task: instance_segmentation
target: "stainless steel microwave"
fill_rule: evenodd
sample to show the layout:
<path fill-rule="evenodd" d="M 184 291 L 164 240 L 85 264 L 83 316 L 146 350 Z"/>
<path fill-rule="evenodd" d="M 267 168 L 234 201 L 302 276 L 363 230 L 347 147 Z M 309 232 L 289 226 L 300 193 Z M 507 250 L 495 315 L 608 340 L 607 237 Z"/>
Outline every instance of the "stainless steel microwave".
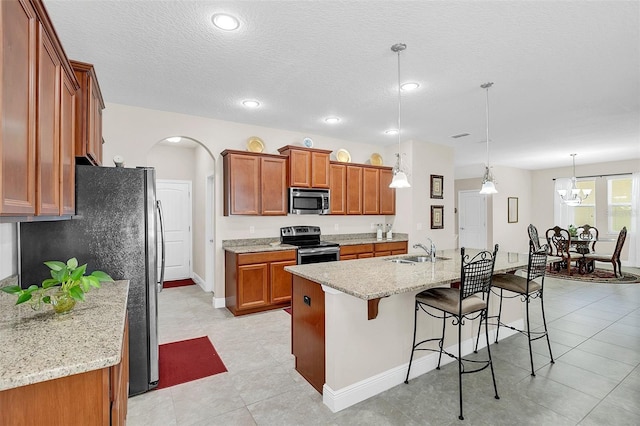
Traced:
<path fill-rule="evenodd" d="M 315 189 L 293 188 L 289 188 L 289 214 L 313 214 L 324 215 L 329 214 L 330 210 L 329 197 L 329 189 Z"/>

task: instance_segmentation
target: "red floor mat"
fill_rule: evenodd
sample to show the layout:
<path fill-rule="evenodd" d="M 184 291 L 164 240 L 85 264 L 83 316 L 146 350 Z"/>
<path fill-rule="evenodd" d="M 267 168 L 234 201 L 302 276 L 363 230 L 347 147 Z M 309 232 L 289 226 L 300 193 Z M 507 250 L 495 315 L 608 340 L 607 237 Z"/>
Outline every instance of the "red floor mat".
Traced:
<path fill-rule="evenodd" d="M 159 378 L 158 389 L 160 389 L 195 380 L 228 371 L 207 336 L 198 338 L 164 344 L 159 346 Z"/>

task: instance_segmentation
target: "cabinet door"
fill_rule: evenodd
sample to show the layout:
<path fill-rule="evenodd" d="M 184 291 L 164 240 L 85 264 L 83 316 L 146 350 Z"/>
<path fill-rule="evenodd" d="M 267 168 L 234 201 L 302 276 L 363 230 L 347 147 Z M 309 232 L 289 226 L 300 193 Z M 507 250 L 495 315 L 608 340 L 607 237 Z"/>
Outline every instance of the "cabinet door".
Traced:
<path fill-rule="evenodd" d="M 261 159 L 261 215 L 286 215 L 288 211 L 287 206 L 287 163 L 285 158 L 276 158 L 266 157 Z"/>
<path fill-rule="evenodd" d="M 22 1 L 0 1 L 0 37 L 2 41 L 0 71 L 0 120 L 1 124 L 0 129 L 0 215 L 34 215 L 36 210 L 36 137 L 35 130 L 36 108 L 36 98 L 35 87 L 37 52 L 37 21 L 35 12 L 27 0 Z"/>
<path fill-rule="evenodd" d="M 67 74 L 62 72 L 61 98 L 60 109 L 60 150 L 61 180 L 60 184 L 61 202 L 61 206 L 60 215 L 75 214 L 75 153 L 74 146 L 75 140 L 74 136 L 75 126 L 75 98 L 76 88 Z"/>
<path fill-rule="evenodd" d="M 380 190 L 379 185 L 379 170 L 377 169 L 365 167 L 363 170 L 363 214 L 379 214 L 379 209 Z"/>
<path fill-rule="evenodd" d="M 268 291 L 269 289 L 268 284 L 269 270 L 268 263 L 260 263 L 262 264 L 244 265 L 238 267 L 237 307 L 239 310 L 253 308 L 267 305 L 269 298 Z"/>
<path fill-rule="evenodd" d="M 38 57 L 38 74 L 37 109 L 38 113 L 37 124 L 37 151 L 36 196 L 37 202 L 36 215 L 59 215 L 61 207 L 60 200 L 60 148 L 59 141 L 61 62 L 45 29 L 40 25 L 39 34 Z"/>
<path fill-rule="evenodd" d="M 308 151 L 291 150 L 289 154 L 290 170 L 290 186 L 297 187 L 311 187 L 311 153 Z"/>
<path fill-rule="evenodd" d="M 316 188 L 330 188 L 330 172 L 329 168 L 330 160 L 329 154 L 318 152 L 311 152 L 311 187 Z"/>
<path fill-rule="evenodd" d="M 102 165 L 102 102 L 100 97 L 96 79 L 91 77 L 89 83 L 89 123 L 87 149 L 87 154 L 93 161 L 94 165 Z"/>
<path fill-rule="evenodd" d="M 354 166 L 347 166 L 346 168 L 347 180 L 347 214 L 362 214 L 362 167 Z"/>
<path fill-rule="evenodd" d="M 346 183 L 346 166 L 341 164 L 330 164 L 330 209 L 331 214 L 346 214 L 346 196 L 347 192 Z"/>
<path fill-rule="evenodd" d="M 270 265 L 270 303 L 272 304 L 285 303 L 291 301 L 292 287 L 292 274 L 283 269 L 287 266 L 297 265 L 295 260 L 293 261 L 288 261 L 272 262 Z"/>
<path fill-rule="evenodd" d="M 380 189 L 380 195 L 379 214 L 384 215 L 395 215 L 396 211 L 395 210 L 395 198 L 396 192 L 395 188 L 389 188 L 389 184 L 391 183 L 393 176 L 392 170 L 384 169 L 380 169 L 379 175 Z"/>
<path fill-rule="evenodd" d="M 225 175 L 225 206 L 224 215 L 234 214 L 247 215 L 258 215 L 260 211 L 259 206 L 260 182 L 260 157 L 246 155 L 230 154 L 225 157 L 224 171 Z"/>

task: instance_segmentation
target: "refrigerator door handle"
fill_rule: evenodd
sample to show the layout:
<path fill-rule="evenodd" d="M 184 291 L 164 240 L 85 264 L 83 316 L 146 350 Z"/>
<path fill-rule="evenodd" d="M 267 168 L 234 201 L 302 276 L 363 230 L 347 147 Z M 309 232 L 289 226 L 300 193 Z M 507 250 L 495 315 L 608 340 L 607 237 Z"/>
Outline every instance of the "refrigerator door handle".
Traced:
<path fill-rule="evenodd" d="M 164 226 L 163 211 L 161 201 L 157 200 L 156 202 L 159 219 L 160 234 L 161 244 L 161 254 L 160 261 L 161 259 L 160 277 L 157 291 L 160 292 L 163 290 L 164 281 L 165 265 L 165 233 Z"/>

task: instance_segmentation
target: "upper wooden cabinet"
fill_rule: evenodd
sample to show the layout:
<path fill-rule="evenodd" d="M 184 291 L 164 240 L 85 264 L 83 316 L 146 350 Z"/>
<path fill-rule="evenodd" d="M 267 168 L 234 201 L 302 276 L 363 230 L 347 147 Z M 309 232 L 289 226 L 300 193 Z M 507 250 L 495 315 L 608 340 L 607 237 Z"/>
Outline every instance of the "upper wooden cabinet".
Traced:
<path fill-rule="evenodd" d="M 288 145 L 277 150 L 282 154 L 289 157 L 289 186 L 293 187 L 314 188 L 330 188 L 330 150 L 322 150 L 296 146 Z"/>
<path fill-rule="evenodd" d="M 225 150 L 220 154 L 223 158 L 224 176 L 224 215 L 287 215 L 287 158 L 282 156 L 239 151 Z"/>
<path fill-rule="evenodd" d="M 2 88 L 0 96 L 0 109 L 2 128 L 0 135 L 0 159 L 2 163 L 0 175 L 0 214 L 4 216 L 55 216 L 74 213 L 74 186 L 73 161 L 69 156 L 70 145 L 73 141 L 72 105 L 79 86 L 42 3 L 37 0 L 9 0 L 0 2 L 0 38 L 2 42 L 0 72 Z"/>
<path fill-rule="evenodd" d="M 330 214 L 339 214 L 343 215 L 346 214 L 346 197 L 347 193 L 346 178 L 346 165 L 338 163 L 330 163 Z"/>
<path fill-rule="evenodd" d="M 363 214 L 379 214 L 380 193 L 379 170 L 375 168 L 363 167 L 363 187 L 362 191 L 363 197 Z"/>
<path fill-rule="evenodd" d="M 380 194 L 379 209 L 379 214 L 384 215 L 396 215 L 396 192 L 395 188 L 389 188 L 390 183 L 392 182 L 393 172 L 391 168 L 381 168 L 379 171 Z"/>
<path fill-rule="evenodd" d="M 392 178 L 392 169 L 388 167 L 374 166 L 335 162 L 330 162 L 330 169 L 331 185 L 330 189 L 331 203 L 331 214 L 366 215 L 395 215 L 395 189 L 388 187 Z"/>
<path fill-rule="evenodd" d="M 75 150 L 75 154 L 79 163 L 85 164 L 102 165 L 102 112 L 105 107 L 101 92 L 93 65 L 76 61 L 70 61 L 71 66 L 80 85 L 80 89 L 76 97 Z"/>
<path fill-rule="evenodd" d="M 362 182 L 363 170 L 361 166 L 346 165 L 347 200 L 347 214 L 362 214 L 363 210 L 362 206 L 363 202 L 362 191 Z"/>

